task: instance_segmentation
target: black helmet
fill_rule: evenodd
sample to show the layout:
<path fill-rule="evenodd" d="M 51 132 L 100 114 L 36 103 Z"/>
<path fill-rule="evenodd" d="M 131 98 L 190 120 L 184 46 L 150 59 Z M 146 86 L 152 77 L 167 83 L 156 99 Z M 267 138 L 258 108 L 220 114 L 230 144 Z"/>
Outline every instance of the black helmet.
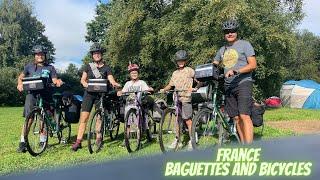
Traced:
<path fill-rule="evenodd" d="M 180 50 L 176 52 L 175 55 L 175 61 L 183 60 L 187 60 L 188 59 L 188 55 L 186 51 L 184 50 Z"/>
<path fill-rule="evenodd" d="M 105 52 L 105 49 L 101 47 L 102 46 L 98 43 L 93 43 L 93 44 L 90 48 L 90 53 L 97 52 L 101 52 L 101 53 Z"/>
<path fill-rule="evenodd" d="M 32 48 L 32 52 L 33 54 L 40 53 L 45 53 L 46 55 L 47 51 L 46 48 L 44 46 L 40 45 L 36 45 Z"/>
<path fill-rule="evenodd" d="M 228 20 L 224 22 L 222 26 L 222 30 L 237 30 L 239 28 L 239 24 L 236 20 L 232 19 L 233 20 Z"/>

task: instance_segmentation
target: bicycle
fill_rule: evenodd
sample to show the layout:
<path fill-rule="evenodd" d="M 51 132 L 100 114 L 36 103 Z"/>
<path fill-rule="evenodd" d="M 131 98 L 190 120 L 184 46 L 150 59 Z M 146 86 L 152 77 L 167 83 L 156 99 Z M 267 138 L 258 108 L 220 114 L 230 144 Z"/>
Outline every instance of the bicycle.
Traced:
<path fill-rule="evenodd" d="M 98 93 L 99 99 L 93 116 L 89 124 L 90 124 L 89 131 L 87 136 L 88 140 L 88 149 L 91 155 L 94 152 L 98 153 L 101 149 L 103 146 L 103 141 L 104 137 L 108 132 L 110 137 L 112 141 L 118 138 L 120 123 L 120 112 L 119 108 L 120 108 L 117 104 L 116 100 L 111 98 L 112 97 L 113 97 L 115 93 L 114 91 L 111 91 L 107 93 Z M 106 98 L 108 101 L 106 102 L 109 102 L 107 107 L 104 106 L 106 106 L 105 102 Z"/>
<path fill-rule="evenodd" d="M 23 82 L 27 82 L 27 86 L 24 86 L 24 89 L 36 94 L 36 104 L 32 111 L 26 116 L 24 127 L 24 138 L 26 143 L 27 151 L 33 156 L 38 156 L 46 150 L 48 143 L 48 136 L 53 137 L 53 134 L 57 134 L 58 142 L 66 144 L 70 140 L 71 128 L 71 124 L 66 122 L 64 118 L 63 112 L 64 106 L 62 102 L 62 94 L 58 93 L 53 94 L 52 99 L 53 99 L 53 103 L 48 102 L 42 97 L 44 92 L 45 87 L 54 87 L 54 84 L 45 85 L 44 78 L 34 77 L 27 78 L 23 78 Z M 36 87 L 36 83 L 42 84 L 40 85 L 42 86 Z M 51 112 L 51 107 L 53 108 L 54 112 Z M 31 88 L 28 90 L 28 86 Z"/>
<path fill-rule="evenodd" d="M 218 135 L 218 140 L 217 144 L 220 146 L 224 144 L 229 141 L 231 137 L 235 137 L 236 141 L 240 143 L 240 139 L 237 132 L 236 126 L 236 122 L 228 117 L 228 116 L 224 111 L 225 96 L 224 96 L 223 92 L 219 91 L 219 81 L 223 79 L 224 75 L 220 75 L 218 80 L 213 80 L 208 82 L 209 87 L 210 101 L 206 102 L 205 107 L 198 111 L 194 118 L 192 123 L 191 138 L 192 146 L 194 150 L 199 146 L 209 146 L 215 140 L 213 136 Z M 222 99 L 218 99 L 219 96 Z"/>
<path fill-rule="evenodd" d="M 141 148 L 141 144 L 143 132 L 145 132 L 147 141 L 150 142 L 152 141 L 152 136 L 149 127 L 151 124 L 146 117 L 151 117 L 150 113 L 146 111 L 148 109 L 143 106 L 142 99 L 147 96 L 150 92 L 146 91 L 134 91 L 132 92 L 126 92 L 121 95 L 124 96 L 129 96 L 133 94 L 134 94 L 134 96 L 133 103 L 127 106 L 128 109 L 125 115 L 125 124 L 124 128 L 125 140 L 125 145 L 129 153 L 137 151 Z M 126 103 L 129 104 L 128 102 Z M 127 100 L 128 101 L 128 97 Z"/>
<path fill-rule="evenodd" d="M 172 92 L 173 94 L 173 99 L 174 105 L 170 107 L 167 108 L 163 114 L 163 116 L 160 123 L 159 138 L 159 143 L 161 151 L 164 153 L 172 151 L 179 151 L 177 150 L 184 148 L 183 143 L 188 142 L 188 138 L 186 138 L 182 139 L 182 134 L 187 134 L 185 133 L 189 132 L 186 124 L 182 119 L 181 117 L 182 109 L 182 104 L 179 100 L 179 92 L 186 92 L 186 90 L 171 90 L 166 92 Z M 173 146 L 169 145 L 170 143 L 174 144 Z M 189 135 L 186 136 L 189 137 Z"/>

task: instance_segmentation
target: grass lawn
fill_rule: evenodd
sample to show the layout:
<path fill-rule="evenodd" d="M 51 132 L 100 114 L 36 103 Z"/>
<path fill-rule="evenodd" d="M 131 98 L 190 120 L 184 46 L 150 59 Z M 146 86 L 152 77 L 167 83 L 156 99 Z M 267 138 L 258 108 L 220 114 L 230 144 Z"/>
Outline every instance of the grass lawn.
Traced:
<path fill-rule="evenodd" d="M 125 148 L 120 146 L 124 135 L 122 133 L 119 140 L 111 142 L 107 139 L 102 150 L 96 154 L 89 154 L 87 147 L 87 141 L 83 141 L 83 149 L 81 149 L 77 152 L 72 152 L 70 148 L 72 144 L 64 145 L 53 145 L 58 141 L 54 138 L 49 138 L 49 147 L 40 157 L 33 157 L 28 153 L 20 154 L 16 152 L 20 137 L 21 127 L 23 123 L 22 113 L 23 109 L 22 107 L 2 107 L 0 110 L 0 129 L 1 127 L 0 136 L 1 140 L 0 147 L 0 175 L 23 172 L 33 170 L 68 167 L 80 164 L 107 161 L 116 159 L 131 158 L 159 153 L 161 153 L 158 142 L 150 144 L 145 144 L 143 148 L 138 153 L 129 154 Z M 318 119 L 320 116 L 320 112 L 316 111 L 284 109 L 277 109 L 275 110 L 268 110 L 265 115 L 265 119 L 268 121 L 298 119 Z M 266 139 L 294 135 L 291 131 L 276 129 L 267 126 L 264 130 L 263 137 L 259 136 L 260 128 L 255 128 L 256 139 Z M 72 140 L 75 140 L 77 124 L 72 126 Z M 123 132 L 123 125 L 121 129 Z"/>

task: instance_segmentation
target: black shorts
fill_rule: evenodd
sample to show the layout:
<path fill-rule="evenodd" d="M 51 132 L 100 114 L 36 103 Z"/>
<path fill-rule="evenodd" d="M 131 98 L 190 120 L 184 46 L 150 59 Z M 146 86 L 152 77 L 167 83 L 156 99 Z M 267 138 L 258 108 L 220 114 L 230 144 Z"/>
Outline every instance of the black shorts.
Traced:
<path fill-rule="evenodd" d="M 94 103 L 97 107 L 98 101 L 99 103 L 99 98 L 98 93 L 92 93 L 85 91 L 84 94 L 81 108 L 82 110 L 80 111 L 85 112 L 91 112 L 93 105 Z"/>
<path fill-rule="evenodd" d="M 38 93 L 34 92 L 33 93 L 29 92 L 28 93 L 26 96 L 24 106 L 23 117 L 27 117 L 28 114 L 32 111 L 36 104 L 37 98 L 36 100 L 36 95 L 39 94 L 39 91 Z M 46 91 L 44 91 L 40 93 L 43 99 L 45 100 L 43 101 L 47 103 L 44 104 L 45 107 L 49 107 L 50 103 L 51 101 L 52 103 L 52 96 L 53 92 L 50 90 Z"/>
<path fill-rule="evenodd" d="M 225 90 L 226 94 L 225 98 L 226 102 L 226 104 L 225 108 L 228 115 L 232 118 L 236 116 L 239 116 L 240 114 L 251 115 L 251 111 L 253 103 L 252 94 L 253 82 L 251 81 L 245 81 L 232 88 L 226 88 Z"/>

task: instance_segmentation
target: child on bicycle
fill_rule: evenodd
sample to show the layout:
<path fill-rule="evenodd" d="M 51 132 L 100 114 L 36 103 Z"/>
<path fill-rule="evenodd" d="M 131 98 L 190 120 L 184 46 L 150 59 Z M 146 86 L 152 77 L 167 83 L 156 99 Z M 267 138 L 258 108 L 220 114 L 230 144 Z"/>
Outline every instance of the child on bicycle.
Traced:
<path fill-rule="evenodd" d="M 113 87 L 120 87 L 120 84 L 119 84 L 115 81 L 110 69 L 105 63 L 102 58 L 102 56 L 105 51 L 98 43 L 94 43 L 90 48 L 90 52 L 92 57 L 93 63 L 89 63 L 85 68 L 83 72 L 82 71 L 81 83 L 86 89 L 88 86 L 88 79 L 97 79 L 99 78 L 106 79 L 110 82 Z M 93 105 L 98 103 L 99 97 L 97 93 L 91 93 L 85 90 L 82 104 L 82 108 L 80 116 L 80 123 L 78 128 L 78 132 L 76 141 L 72 146 L 72 151 L 76 151 L 80 148 L 82 148 L 81 144 L 86 127 L 86 125 L 88 121 L 90 113 L 92 109 Z M 97 142 L 95 142 L 99 145 L 102 145 L 101 139 L 103 139 L 101 137 L 97 137 Z M 96 77 L 96 76 L 100 76 L 101 77 Z"/>
<path fill-rule="evenodd" d="M 128 67 L 128 71 L 130 75 L 130 81 L 127 81 L 124 86 L 122 90 L 117 92 L 117 95 L 120 96 L 124 93 L 128 92 L 145 91 L 154 91 L 152 87 L 149 87 L 145 81 L 139 79 L 139 66 L 136 64 L 130 64 Z M 125 114 L 127 113 L 132 103 L 131 103 L 130 99 L 132 99 L 132 97 L 128 97 L 127 100 L 127 102 L 125 108 Z M 145 97 L 146 98 L 142 101 L 147 101 L 150 103 L 151 100 L 152 102 L 152 99 Z M 143 128 L 148 128 L 146 125 L 147 122 L 145 122 L 145 127 Z"/>
<path fill-rule="evenodd" d="M 179 92 L 179 100 L 182 104 L 182 114 L 180 118 L 181 118 L 185 121 L 188 128 L 189 133 L 189 137 L 191 138 L 190 133 L 191 133 L 192 121 L 192 115 L 193 111 L 191 101 L 191 92 L 193 91 L 197 91 L 197 90 L 201 85 L 201 83 L 198 83 L 196 87 L 192 89 L 194 79 L 195 71 L 191 68 L 186 66 L 187 62 L 188 56 L 187 52 L 184 50 L 180 50 L 176 52 L 175 57 L 175 61 L 177 65 L 177 70 L 173 72 L 169 84 L 164 88 L 160 90 L 160 92 L 164 92 L 169 90 L 173 87 L 175 87 L 175 90 L 186 91 L 184 92 Z M 178 142 L 178 139 L 176 138 L 169 147 L 170 148 L 175 148 Z M 192 148 L 191 139 L 188 143 L 188 149 L 191 150 Z"/>
<path fill-rule="evenodd" d="M 23 92 L 23 84 L 22 79 L 26 77 L 32 77 L 39 76 L 44 78 L 48 78 L 48 83 L 52 83 L 56 86 L 59 87 L 61 86 L 63 82 L 59 79 L 57 78 L 57 74 L 55 69 L 54 66 L 48 64 L 47 62 L 46 55 L 47 53 L 46 48 L 40 45 L 37 45 L 33 47 L 32 52 L 34 56 L 34 62 L 28 64 L 24 66 L 24 69 L 19 76 L 17 81 L 17 88 L 19 92 Z M 36 103 L 36 94 L 31 92 L 27 92 L 29 93 L 26 95 L 24 107 L 23 117 L 27 117 L 27 115 L 31 112 L 34 107 Z M 24 125 L 22 126 L 20 142 L 17 151 L 25 153 L 26 151 L 26 145 L 24 137 Z M 50 102 L 52 98 L 52 93 L 49 89 L 45 90 L 47 91 L 41 92 L 43 97 L 46 101 L 46 102 Z M 40 142 L 45 142 L 47 137 L 46 138 L 45 135 L 41 136 L 40 137 Z"/>

